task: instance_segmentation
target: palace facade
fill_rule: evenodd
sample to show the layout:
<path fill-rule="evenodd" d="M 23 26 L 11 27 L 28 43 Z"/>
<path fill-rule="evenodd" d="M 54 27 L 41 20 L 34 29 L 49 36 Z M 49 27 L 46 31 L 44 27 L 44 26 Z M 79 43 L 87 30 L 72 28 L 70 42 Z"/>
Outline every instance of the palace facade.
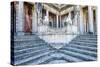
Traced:
<path fill-rule="evenodd" d="M 45 3 L 41 3 L 25 2 L 13 2 L 11 7 L 12 15 L 11 13 L 12 21 L 11 19 L 12 25 L 12 32 L 16 33 L 14 34 L 16 35 L 35 34 L 84 34 L 88 33 L 95 34 L 97 33 L 97 7 L 93 6 L 81 5 L 75 5 L 59 4 Z"/>

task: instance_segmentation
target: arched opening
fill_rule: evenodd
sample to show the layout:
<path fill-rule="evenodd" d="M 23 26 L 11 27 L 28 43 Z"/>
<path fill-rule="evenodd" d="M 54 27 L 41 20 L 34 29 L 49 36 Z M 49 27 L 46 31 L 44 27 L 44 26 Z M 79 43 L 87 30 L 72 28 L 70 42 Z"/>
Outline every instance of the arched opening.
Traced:
<path fill-rule="evenodd" d="M 32 33 L 32 11 L 33 5 L 27 2 L 24 2 L 24 30 L 25 34 L 31 33 L 30 34 Z"/>

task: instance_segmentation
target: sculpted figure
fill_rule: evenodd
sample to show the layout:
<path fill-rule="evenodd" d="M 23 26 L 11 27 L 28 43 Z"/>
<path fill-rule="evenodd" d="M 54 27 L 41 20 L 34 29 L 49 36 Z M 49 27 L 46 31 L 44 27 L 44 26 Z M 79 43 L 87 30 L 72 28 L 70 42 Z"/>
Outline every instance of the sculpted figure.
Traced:
<path fill-rule="evenodd" d="M 32 25 L 32 16 L 33 15 L 29 14 L 29 9 L 26 5 L 25 7 L 25 25 L 24 29 L 25 27 L 25 32 L 31 32 L 32 28 L 31 23 Z"/>
<path fill-rule="evenodd" d="M 72 21 L 69 15 L 68 16 L 66 19 L 67 27 L 67 32 L 68 34 L 72 33 Z"/>

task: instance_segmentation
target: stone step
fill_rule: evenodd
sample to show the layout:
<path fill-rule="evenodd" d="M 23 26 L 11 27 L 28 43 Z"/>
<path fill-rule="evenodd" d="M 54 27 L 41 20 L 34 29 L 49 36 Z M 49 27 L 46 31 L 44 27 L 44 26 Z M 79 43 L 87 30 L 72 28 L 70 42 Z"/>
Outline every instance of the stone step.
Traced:
<path fill-rule="evenodd" d="M 38 42 L 17 42 L 13 44 L 13 47 L 21 47 L 34 45 L 41 45 L 39 44 L 43 45 L 41 44 L 47 44 L 44 42 L 40 42 L 36 41 Z"/>
<path fill-rule="evenodd" d="M 79 37 L 97 37 L 97 35 L 79 35 Z"/>
<path fill-rule="evenodd" d="M 80 35 L 77 37 L 92 37 L 93 38 L 98 36 L 96 35 Z"/>
<path fill-rule="evenodd" d="M 32 50 L 36 51 L 37 50 L 41 49 L 50 48 L 46 46 L 35 46 L 37 47 L 33 47 L 21 49 L 20 48 L 14 49 L 15 54 L 16 52 L 21 53 L 22 53 L 29 50 L 31 51 Z"/>
<path fill-rule="evenodd" d="M 69 62 L 82 61 L 82 60 L 71 56 L 60 53 L 55 52 L 51 52 L 53 53 L 50 53 L 44 56 L 42 56 L 38 58 L 30 60 L 22 64 L 45 64 L 46 62 L 46 64 L 53 60 L 58 59 L 63 59 L 61 60 L 65 59 L 64 60 Z M 51 59 L 52 59 L 52 60 L 51 61 Z"/>
<path fill-rule="evenodd" d="M 79 39 L 75 39 L 71 41 L 73 41 L 84 42 L 90 42 L 97 43 L 97 40 L 88 40 L 82 39 L 84 40 Z"/>
<path fill-rule="evenodd" d="M 40 52 L 49 51 L 51 50 L 49 48 L 45 48 L 45 49 L 36 50 L 30 51 L 28 53 L 28 51 L 24 53 L 19 53 L 21 54 L 15 55 L 14 59 L 15 57 L 16 61 L 21 60 L 26 58 L 26 59 L 31 56 L 36 56 L 37 55 L 42 53 Z M 24 56 L 24 57 L 23 58 L 23 56 Z"/>
<path fill-rule="evenodd" d="M 29 54 L 34 53 L 45 50 L 52 50 L 50 48 L 46 48 L 36 49 L 37 50 L 33 49 L 29 48 L 31 49 L 26 50 L 28 51 L 17 52 L 13 53 L 15 54 L 15 57 L 17 57 L 28 54 L 31 53 Z"/>
<path fill-rule="evenodd" d="M 83 45 L 87 45 L 97 47 L 97 44 L 92 43 L 88 43 L 87 41 L 87 43 L 83 42 L 76 42 L 78 41 L 74 42 L 73 41 L 68 44 L 74 44 Z"/>
<path fill-rule="evenodd" d="M 76 37 L 76 39 L 78 39 L 85 40 L 83 39 L 88 40 L 97 40 L 97 38 L 95 38 L 89 37 L 91 38 L 87 37 Z"/>
<path fill-rule="evenodd" d="M 97 39 L 97 35 L 80 35 L 76 37 L 85 37 L 88 38 L 86 37 L 91 38 L 95 38 L 96 37 Z"/>
<path fill-rule="evenodd" d="M 11 48 L 14 48 L 16 51 L 16 49 L 18 50 L 30 48 L 34 47 L 32 48 L 37 47 L 43 46 L 47 47 L 48 45 L 45 43 L 42 43 L 38 44 L 29 44 L 21 46 L 15 46 Z"/>
<path fill-rule="evenodd" d="M 60 52 L 65 54 L 70 55 L 77 58 L 81 59 L 85 61 L 93 61 L 97 59 L 97 57 L 94 57 L 90 55 L 83 54 L 80 52 L 76 52 L 69 50 L 68 50 L 62 49 L 64 50 L 60 50 Z"/>
<path fill-rule="evenodd" d="M 47 42 L 41 41 L 24 41 L 26 42 L 22 41 L 24 42 L 14 42 L 13 46 L 15 47 L 20 46 L 33 45 L 31 44 L 35 45 L 40 44 L 45 44 Z"/>
<path fill-rule="evenodd" d="M 69 51 L 67 50 L 74 52 L 82 54 L 91 56 L 96 57 L 97 56 L 97 52 L 95 52 L 87 50 L 79 49 L 72 47 L 64 47 L 66 48 L 62 48 L 62 50 L 66 50 Z"/>
<path fill-rule="evenodd" d="M 37 38 L 39 36 L 35 35 L 24 35 L 20 36 L 14 36 L 15 39 L 19 39 L 24 38 L 22 39 L 29 38 Z"/>
<path fill-rule="evenodd" d="M 22 54 L 34 51 L 37 51 L 41 49 L 49 49 L 49 47 L 44 48 L 46 47 L 38 47 L 36 48 L 29 48 L 20 50 L 14 51 L 14 55 L 16 56 Z"/>
<path fill-rule="evenodd" d="M 84 61 L 80 59 L 72 56 L 70 55 L 65 54 L 57 52 L 53 53 L 48 56 L 48 55 L 40 59 L 43 61 L 38 64 L 47 64 L 52 61 L 55 60 L 65 60 L 67 62 L 79 62 Z"/>
<path fill-rule="evenodd" d="M 28 54 L 27 56 L 23 56 L 23 59 L 21 56 L 22 60 L 18 60 L 17 62 L 15 59 L 15 65 L 23 65 L 23 63 L 27 62 L 32 60 L 33 59 L 39 58 L 48 54 L 51 52 L 54 52 L 52 51 L 48 50 L 50 51 L 46 50 L 44 51 L 40 51 L 38 54 L 37 52 L 34 56 L 34 52 L 33 54 Z M 26 64 L 27 64 L 28 63 L 26 63 Z"/>
<path fill-rule="evenodd" d="M 16 36 L 14 37 L 14 41 L 25 41 L 29 40 L 27 41 L 32 40 L 36 40 L 40 39 L 39 37 L 35 35 L 33 36 L 29 35 L 29 36 L 24 35 L 26 36 Z M 41 40 L 42 40 L 43 39 L 41 39 Z"/>
<path fill-rule="evenodd" d="M 97 47 L 94 47 L 82 45 L 73 44 L 71 44 L 68 46 L 76 48 L 81 49 L 92 51 L 98 52 L 97 51 Z M 66 45 L 66 47 L 67 47 L 67 46 Z"/>
<path fill-rule="evenodd" d="M 96 45 L 92 44 L 84 44 L 80 43 L 82 44 L 76 43 L 77 44 L 73 43 L 68 44 L 70 45 L 70 44 L 74 45 L 85 46 L 89 47 L 93 47 L 97 48 L 97 45 L 95 44 Z"/>
<path fill-rule="evenodd" d="M 17 42 L 22 41 L 35 41 L 39 40 L 44 41 L 42 39 L 38 38 L 31 38 L 33 39 L 29 38 L 30 39 L 26 38 L 28 39 L 16 39 L 14 40 L 15 42 L 19 41 Z"/>
<path fill-rule="evenodd" d="M 13 41 L 16 43 L 21 43 L 26 42 L 24 43 L 29 42 L 34 42 L 32 43 L 37 42 L 46 42 L 43 40 L 40 39 L 36 40 L 32 40 L 20 41 Z"/>
<path fill-rule="evenodd" d="M 91 44 L 97 44 L 97 42 L 91 41 L 82 41 L 74 40 L 70 42 L 75 43 L 80 43 Z"/>
<path fill-rule="evenodd" d="M 55 59 L 51 58 L 53 59 L 47 64 L 59 64 L 66 63 L 68 62 L 62 59 L 63 58 L 59 59 Z"/>

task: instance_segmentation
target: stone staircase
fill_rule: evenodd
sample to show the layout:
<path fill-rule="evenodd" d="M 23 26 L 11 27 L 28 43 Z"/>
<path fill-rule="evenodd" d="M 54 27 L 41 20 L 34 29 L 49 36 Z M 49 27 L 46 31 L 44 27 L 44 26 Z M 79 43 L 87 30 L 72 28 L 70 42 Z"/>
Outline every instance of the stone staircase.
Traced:
<path fill-rule="evenodd" d="M 41 39 L 36 35 L 28 35 L 30 36 L 25 36 L 15 37 L 14 41 L 14 45 L 10 48 L 14 49 L 14 51 L 10 52 L 15 55 L 11 57 L 14 59 L 12 62 L 13 65 L 20 65 L 35 64 L 46 64 L 61 63 L 74 62 L 89 61 L 93 61 L 97 60 L 97 35 L 80 35 L 75 38 L 68 44 L 67 44 L 63 47 L 59 49 L 52 48 L 50 45 L 43 40 Z"/>
<path fill-rule="evenodd" d="M 67 45 L 63 48 L 59 49 L 61 50 L 61 52 L 65 53 L 69 53 L 70 55 L 74 57 L 76 57 L 85 61 L 88 61 L 97 60 L 97 35 L 91 35 L 87 34 L 89 35 L 80 35 L 75 38 Z M 66 52 L 66 50 L 67 50 L 67 51 Z M 72 54 L 70 54 L 70 53 L 71 53 Z"/>
<path fill-rule="evenodd" d="M 26 35 L 24 36 L 15 36 L 14 39 L 14 44 L 11 45 L 12 52 L 11 50 L 12 57 L 11 58 L 13 59 L 11 63 L 15 65 L 18 65 L 28 61 L 34 58 L 36 59 L 38 57 L 42 56 L 42 52 L 43 53 L 50 51 L 49 45 L 47 45 L 47 43 L 41 39 L 36 35 Z"/>

